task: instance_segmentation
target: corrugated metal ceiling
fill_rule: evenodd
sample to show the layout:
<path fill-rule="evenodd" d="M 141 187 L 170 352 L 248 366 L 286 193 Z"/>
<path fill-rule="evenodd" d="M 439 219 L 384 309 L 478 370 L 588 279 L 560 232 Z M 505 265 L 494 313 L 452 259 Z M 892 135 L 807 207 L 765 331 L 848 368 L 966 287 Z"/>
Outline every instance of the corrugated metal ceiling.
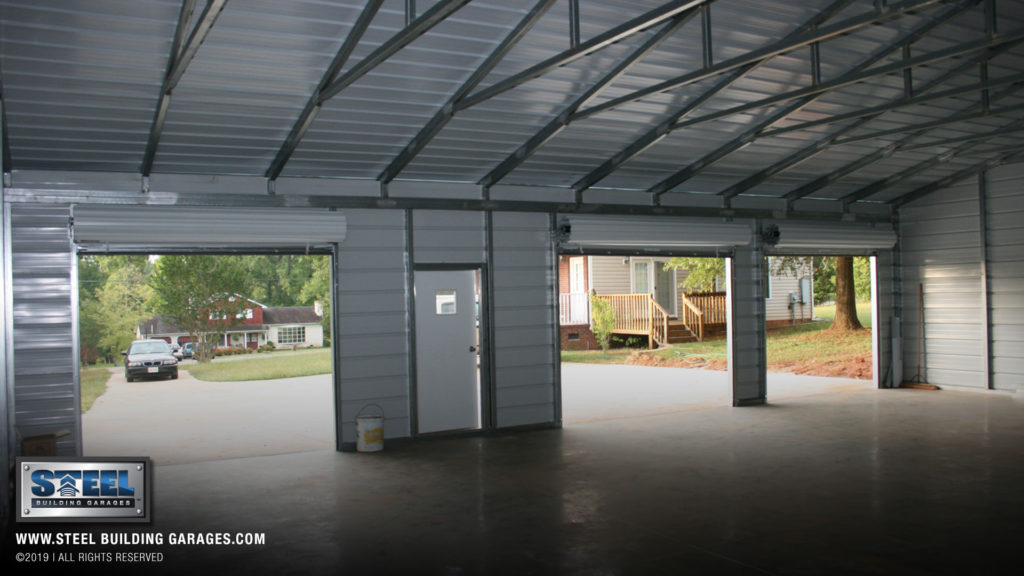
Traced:
<path fill-rule="evenodd" d="M 1024 149 L 1022 80 L 1024 3 L 1018 1 L 736 0 L 665 2 L 650 0 L 579 0 L 579 40 L 583 46 L 634 19 L 650 17 L 648 24 L 583 57 L 574 57 L 466 108 L 454 95 L 531 10 L 547 10 L 470 93 L 470 98 L 548 59 L 572 55 L 570 1 L 491 0 L 416 2 L 416 14 L 408 14 L 405 0 L 384 0 L 336 79 L 391 46 L 398 47 L 311 113 L 308 128 L 297 124 L 334 58 L 373 0 L 231 0 L 212 3 L 211 26 L 175 85 L 164 83 L 183 2 L 177 0 L 0 0 L 0 77 L 11 170 L 147 171 L 147 143 L 151 144 L 152 173 L 276 175 L 273 165 L 280 158 L 280 176 L 457 182 L 574 188 L 580 203 L 596 190 L 618 190 L 623 202 L 685 206 L 690 199 L 719 195 L 724 206 L 733 196 L 885 203 L 965 169 L 1013 157 Z M 577 101 L 666 27 L 678 27 L 585 102 Z M 636 92 L 685 75 L 692 81 L 629 100 Z M 183 35 L 187 40 L 210 2 L 197 0 Z M 447 12 L 415 39 L 402 36 L 437 11 Z M 902 71 L 902 59 L 936 56 Z M 842 26 L 812 47 L 806 38 Z M 610 102 L 617 105 L 591 114 L 586 109 Z M 850 77 L 863 68 L 886 72 Z M 166 117 L 156 115 L 162 99 L 167 104 Z M 658 132 L 654 128 L 667 121 L 674 129 Z M 528 143 L 548 125 L 547 137 Z M 822 92 L 801 92 L 818 82 Z M 433 118 L 439 130 L 423 131 Z M 564 113 L 573 121 L 551 123 Z M 762 52 L 789 43 L 792 49 Z M 738 66 L 715 68 L 738 58 Z M 986 95 L 978 85 L 993 82 Z"/>

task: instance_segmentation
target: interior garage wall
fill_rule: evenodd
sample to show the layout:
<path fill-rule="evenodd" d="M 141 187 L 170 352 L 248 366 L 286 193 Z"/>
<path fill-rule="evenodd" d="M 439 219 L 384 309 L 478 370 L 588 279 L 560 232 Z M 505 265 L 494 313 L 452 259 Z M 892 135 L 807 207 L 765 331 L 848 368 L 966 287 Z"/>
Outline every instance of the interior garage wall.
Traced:
<path fill-rule="evenodd" d="M 1024 238 L 1022 201 L 1024 197 L 1024 165 L 1019 164 L 998 168 L 957 185 L 930 194 L 926 198 L 902 207 L 899 214 L 900 221 L 904 328 L 904 380 L 913 381 L 918 375 L 918 330 L 923 327 L 920 380 L 937 385 L 1016 390 L 1024 386 L 1024 354 L 1021 350 L 1024 339 L 1024 258 L 1021 254 Z M 923 293 L 923 316 L 919 304 L 919 288 Z"/>
<path fill-rule="evenodd" d="M 9 289 L 7 304 L 10 322 L 9 361 L 5 366 L 8 382 L 13 383 L 14 425 L 23 436 L 58 432 L 65 429 L 70 433 L 57 440 L 58 455 L 69 456 L 78 454 L 81 446 L 80 407 L 76 362 L 77 304 L 71 280 L 76 263 L 72 253 L 68 226 L 70 210 L 67 205 L 8 204 L 4 208 L 8 219 L 11 250 L 5 286 Z"/>
<path fill-rule="evenodd" d="M 987 264 L 990 314 L 991 354 L 991 374 L 993 388 L 1003 390 L 1024 390 L 1024 163 L 996 168 L 989 172 L 985 188 L 987 211 Z"/>
<path fill-rule="evenodd" d="M 546 214 L 516 213 L 494 213 L 492 226 L 494 343 L 496 422 L 498 427 L 523 426 L 558 422 L 557 400 L 560 396 L 555 341 L 557 314 L 555 296 L 557 289 L 550 217 Z"/>
<path fill-rule="evenodd" d="M 371 404 L 379 405 L 384 413 L 385 438 L 406 437 L 410 435 L 409 374 L 407 337 L 406 258 L 406 231 L 405 215 L 403 211 L 348 210 L 348 232 L 338 251 L 338 292 L 334 307 L 338 315 L 336 339 L 340 356 L 339 377 L 341 389 L 340 398 L 341 444 L 353 449 L 357 439 L 355 424 L 356 417 Z"/>

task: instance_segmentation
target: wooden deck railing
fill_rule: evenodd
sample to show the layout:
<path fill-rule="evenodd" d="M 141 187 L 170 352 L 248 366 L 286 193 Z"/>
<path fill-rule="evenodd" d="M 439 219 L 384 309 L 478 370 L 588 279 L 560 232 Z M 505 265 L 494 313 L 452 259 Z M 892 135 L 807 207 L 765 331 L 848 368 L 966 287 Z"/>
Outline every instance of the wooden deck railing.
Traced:
<path fill-rule="evenodd" d="M 726 324 L 726 292 L 711 292 L 709 293 L 701 293 L 683 294 L 681 298 L 683 305 L 683 311 L 680 318 L 691 332 L 701 341 L 703 340 L 705 327 L 712 324 Z"/>
<path fill-rule="evenodd" d="M 669 314 L 653 298 L 650 294 L 620 294 L 618 295 L 599 295 L 598 297 L 608 301 L 615 313 L 616 322 L 614 332 L 620 334 L 648 336 L 651 348 L 668 343 L 668 336 Z"/>

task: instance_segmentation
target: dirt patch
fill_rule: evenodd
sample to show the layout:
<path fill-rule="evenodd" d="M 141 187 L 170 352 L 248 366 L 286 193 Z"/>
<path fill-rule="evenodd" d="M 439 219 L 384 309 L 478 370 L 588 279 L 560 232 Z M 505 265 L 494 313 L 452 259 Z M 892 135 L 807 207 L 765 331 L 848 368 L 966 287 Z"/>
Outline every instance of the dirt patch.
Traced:
<path fill-rule="evenodd" d="M 769 363 L 768 372 L 782 372 L 803 375 L 846 378 L 867 380 L 872 378 L 872 363 L 870 355 L 862 355 L 839 361 L 827 361 L 821 362 L 814 360 L 795 363 Z M 727 360 L 723 358 L 710 358 L 698 356 L 685 356 L 677 358 L 668 358 L 647 352 L 636 352 L 623 359 L 624 363 L 633 365 L 690 368 L 726 371 L 727 367 Z"/>

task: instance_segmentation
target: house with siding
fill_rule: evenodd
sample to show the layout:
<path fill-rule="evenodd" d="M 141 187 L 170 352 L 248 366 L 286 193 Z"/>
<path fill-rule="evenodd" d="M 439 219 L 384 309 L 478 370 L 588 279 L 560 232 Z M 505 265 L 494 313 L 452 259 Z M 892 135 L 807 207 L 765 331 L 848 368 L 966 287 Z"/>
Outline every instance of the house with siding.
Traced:
<path fill-rule="evenodd" d="M 254 349 L 272 342 L 277 346 L 303 348 L 323 346 L 322 308 L 319 303 L 308 306 L 269 307 L 247 299 L 245 308 L 239 323 L 223 331 L 218 346 L 229 347 L 242 347 Z M 139 325 L 136 331 L 139 338 L 161 339 L 179 345 L 189 342 L 191 338 L 187 332 L 163 316 L 156 316 Z"/>
<path fill-rule="evenodd" d="M 689 270 L 666 269 L 667 257 L 607 256 L 588 256 L 562 255 L 559 259 L 560 326 L 563 349 L 590 349 L 598 346 L 590 329 L 590 293 L 609 299 L 617 309 L 617 317 L 630 317 L 643 324 L 627 327 L 617 326 L 617 334 L 652 335 L 657 329 L 657 320 L 652 320 L 653 326 L 635 318 L 653 307 L 664 311 L 664 342 L 680 342 L 703 338 L 725 330 L 725 300 L 724 279 L 719 279 L 716 291 L 699 293 L 688 291 L 683 285 Z M 814 315 L 813 288 L 813 269 L 807 264 L 795 274 L 769 273 L 765 281 L 765 310 L 767 327 L 812 321 Z"/>

